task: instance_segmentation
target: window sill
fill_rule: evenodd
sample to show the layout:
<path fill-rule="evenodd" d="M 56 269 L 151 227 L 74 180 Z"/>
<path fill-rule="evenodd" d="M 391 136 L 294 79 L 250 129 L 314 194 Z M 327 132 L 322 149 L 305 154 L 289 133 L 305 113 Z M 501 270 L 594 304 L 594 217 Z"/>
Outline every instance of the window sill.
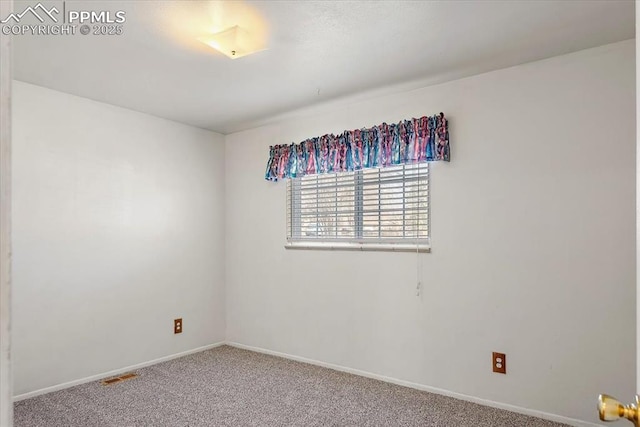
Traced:
<path fill-rule="evenodd" d="M 426 253 L 431 253 L 431 247 L 427 244 L 422 244 L 418 245 L 409 243 L 410 244 L 371 243 L 358 243 L 336 242 L 287 242 L 284 249 L 311 250 L 335 250 L 358 251 L 376 251 Z"/>

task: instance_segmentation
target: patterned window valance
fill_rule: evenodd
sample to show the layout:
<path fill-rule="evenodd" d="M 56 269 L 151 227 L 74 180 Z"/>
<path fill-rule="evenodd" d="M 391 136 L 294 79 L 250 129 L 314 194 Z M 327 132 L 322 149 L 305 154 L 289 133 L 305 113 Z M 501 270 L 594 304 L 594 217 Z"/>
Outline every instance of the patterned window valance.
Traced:
<path fill-rule="evenodd" d="M 379 168 L 408 163 L 419 163 L 431 161 L 449 161 L 450 153 L 448 127 L 448 122 L 443 113 L 437 115 L 402 121 L 396 124 L 383 124 L 369 128 L 346 131 L 338 135 L 326 135 L 309 139 L 297 144 L 271 146 L 265 175 L 265 179 L 272 181 L 309 175 L 357 170 L 367 168 Z"/>

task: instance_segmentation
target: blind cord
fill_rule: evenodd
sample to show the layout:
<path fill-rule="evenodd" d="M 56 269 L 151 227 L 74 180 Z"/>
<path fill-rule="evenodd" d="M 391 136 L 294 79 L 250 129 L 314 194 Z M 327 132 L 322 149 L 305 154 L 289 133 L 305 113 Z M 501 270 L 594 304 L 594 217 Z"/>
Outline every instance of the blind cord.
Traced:
<path fill-rule="evenodd" d="M 417 180 L 417 201 L 418 205 L 416 211 L 416 221 L 415 225 L 416 231 L 416 297 L 420 297 L 421 293 L 421 270 L 420 266 L 419 245 L 419 230 L 420 194 L 420 166 L 418 163 Z"/>

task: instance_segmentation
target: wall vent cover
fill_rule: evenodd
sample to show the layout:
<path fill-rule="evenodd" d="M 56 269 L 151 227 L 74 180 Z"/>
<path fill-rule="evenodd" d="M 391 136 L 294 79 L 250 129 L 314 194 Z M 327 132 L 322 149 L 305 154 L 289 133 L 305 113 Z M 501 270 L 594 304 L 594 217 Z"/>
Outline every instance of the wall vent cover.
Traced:
<path fill-rule="evenodd" d="M 110 385 L 130 379 L 138 377 L 138 375 L 134 373 L 128 373 L 122 375 L 118 377 L 115 377 L 103 380 L 101 383 L 104 385 Z"/>

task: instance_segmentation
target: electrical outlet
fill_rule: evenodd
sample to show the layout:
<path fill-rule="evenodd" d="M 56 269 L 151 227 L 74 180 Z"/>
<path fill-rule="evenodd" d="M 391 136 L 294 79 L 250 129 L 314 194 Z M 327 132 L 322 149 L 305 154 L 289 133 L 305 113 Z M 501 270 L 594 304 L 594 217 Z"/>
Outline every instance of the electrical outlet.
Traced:
<path fill-rule="evenodd" d="M 506 355 L 503 353 L 492 352 L 492 360 L 493 372 L 497 373 L 506 374 Z"/>
<path fill-rule="evenodd" d="M 182 333 L 183 326 L 182 323 L 182 318 L 177 318 L 179 319 L 174 319 L 174 334 L 178 334 Z"/>

